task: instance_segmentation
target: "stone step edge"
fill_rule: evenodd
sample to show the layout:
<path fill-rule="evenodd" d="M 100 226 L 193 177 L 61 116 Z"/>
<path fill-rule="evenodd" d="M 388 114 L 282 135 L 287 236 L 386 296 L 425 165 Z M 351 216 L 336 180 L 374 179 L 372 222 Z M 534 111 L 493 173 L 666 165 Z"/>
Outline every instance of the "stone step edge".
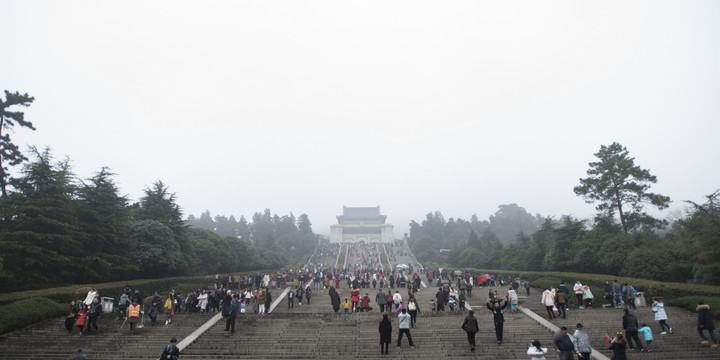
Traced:
<path fill-rule="evenodd" d="M 519 310 L 535 321 L 549 330 L 554 334 L 560 332 L 560 328 L 547 320 L 533 312 L 533 311 L 523 307 L 518 307 Z M 590 348 L 592 349 L 591 358 L 598 360 L 609 360 L 611 359 L 601 353 L 594 348 Z M 547 348 L 552 349 L 552 346 Z"/>
<path fill-rule="evenodd" d="M 214 316 L 209 320 L 195 330 L 189 335 L 180 341 L 177 346 L 181 353 L 185 348 L 194 342 L 199 337 L 213 326 L 223 318 L 221 312 Z M 289 292 L 290 288 L 288 286 L 285 291 L 280 294 L 271 305 L 267 312 L 270 313 L 274 310 Z"/>

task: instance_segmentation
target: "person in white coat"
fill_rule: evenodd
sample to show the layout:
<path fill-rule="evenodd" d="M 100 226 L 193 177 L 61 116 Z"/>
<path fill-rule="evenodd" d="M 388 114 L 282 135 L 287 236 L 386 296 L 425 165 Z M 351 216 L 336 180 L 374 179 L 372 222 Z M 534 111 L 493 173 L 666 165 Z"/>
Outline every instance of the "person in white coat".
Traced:
<path fill-rule="evenodd" d="M 531 356 L 530 360 L 546 360 L 545 356 L 543 356 L 547 353 L 548 349 L 545 347 L 541 347 L 541 343 L 537 340 L 533 340 L 530 347 L 529 347 L 526 354 Z"/>

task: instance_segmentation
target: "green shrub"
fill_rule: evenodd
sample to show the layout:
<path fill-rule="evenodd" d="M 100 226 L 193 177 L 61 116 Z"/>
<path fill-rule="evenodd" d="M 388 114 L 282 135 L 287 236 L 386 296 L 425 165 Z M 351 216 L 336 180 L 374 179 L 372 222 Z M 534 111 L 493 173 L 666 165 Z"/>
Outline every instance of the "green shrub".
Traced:
<path fill-rule="evenodd" d="M 594 296 L 596 305 L 602 304 L 604 295 L 604 280 L 612 281 L 617 279 L 620 284 L 627 282 L 640 292 L 644 292 L 645 298 L 650 302 L 650 298 L 657 297 L 667 299 L 673 299 L 691 296 L 697 296 L 707 298 L 720 298 L 720 286 L 702 285 L 681 283 L 663 282 L 652 280 L 597 274 L 550 272 L 515 271 L 478 269 L 466 269 L 475 274 L 489 273 L 494 274 L 503 274 L 507 280 L 516 278 L 520 275 L 521 280 L 529 280 L 532 287 L 545 288 L 551 285 L 558 286 L 560 280 L 564 280 L 572 294 L 572 287 L 576 280 L 589 285 Z M 574 304 L 574 296 L 569 300 Z M 446 269 L 450 272 L 455 269 Z"/>
<path fill-rule="evenodd" d="M 58 304 L 47 298 L 32 298 L 18 301 L 12 304 L 0 306 L 0 334 L 19 329 L 48 318 L 64 315 L 69 309 L 69 305 Z"/>
<path fill-rule="evenodd" d="M 692 296 L 687 296 L 673 299 L 667 304 L 674 306 L 681 307 L 693 312 L 697 311 L 696 310 L 697 304 L 701 301 L 710 306 L 710 310 L 714 317 L 716 319 L 720 318 L 720 299 L 712 297 Z"/>
<path fill-rule="evenodd" d="M 202 289 L 215 280 L 210 276 L 196 276 L 194 277 L 178 277 L 159 279 L 144 279 L 104 283 L 80 285 L 70 285 L 61 287 L 0 294 L 0 305 L 4 305 L 12 303 L 19 300 L 37 297 L 45 297 L 51 300 L 61 303 L 68 303 L 72 300 L 84 299 L 91 287 L 97 289 L 101 296 L 113 297 L 117 301 L 125 286 L 128 285 L 133 289 L 138 289 L 143 295 L 150 295 L 157 291 L 166 291 L 172 288 L 178 283 L 191 283 L 198 284 Z"/>

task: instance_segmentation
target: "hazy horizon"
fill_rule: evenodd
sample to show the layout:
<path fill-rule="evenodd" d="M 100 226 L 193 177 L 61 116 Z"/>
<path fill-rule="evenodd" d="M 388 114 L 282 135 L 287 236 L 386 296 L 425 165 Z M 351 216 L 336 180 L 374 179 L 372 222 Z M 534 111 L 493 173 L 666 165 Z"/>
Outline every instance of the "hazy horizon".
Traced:
<path fill-rule="evenodd" d="M 0 1 L 0 20 L 5 56 L 0 58 L 0 90 L 27 92 L 37 99 L 25 114 L 38 131 L 18 130 L 10 136 L 21 148 L 49 146 L 57 159 L 70 158 L 77 176 L 86 179 L 106 165 L 114 171 L 122 193 L 137 202 L 144 188 L 161 179 L 176 195 L 186 217 L 209 210 L 212 214 L 247 218 L 267 208 L 279 215 L 307 213 L 316 233 L 327 234 L 344 206 L 379 206 L 400 238 L 411 220 L 421 222 L 428 212 L 441 211 L 445 218 L 489 218 L 501 204 L 516 203 L 534 215 L 591 219 L 596 210 L 572 192 L 600 147 L 616 141 L 627 147 L 635 162 L 659 178 L 651 190 L 672 198 L 670 210 L 649 212 L 660 218 L 675 218 L 685 207 L 684 200 L 699 202 L 720 187 L 718 135 L 720 102 L 720 3 L 715 1 L 559 2 L 347 2 L 343 1 L 238 3 L 230 1 Z"/>

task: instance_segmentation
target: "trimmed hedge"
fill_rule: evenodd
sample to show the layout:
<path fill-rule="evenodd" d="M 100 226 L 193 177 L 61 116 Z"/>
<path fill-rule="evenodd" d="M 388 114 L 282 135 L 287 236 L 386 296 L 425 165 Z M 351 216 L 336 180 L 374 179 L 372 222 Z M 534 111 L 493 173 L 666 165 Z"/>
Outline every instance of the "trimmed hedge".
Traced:
<path fill-rule="evenodd" d="M 640 292 L 644 293 L 648 306 L 652 303 L 652 297 L 661 298 L 670 305 L 682 307 L 694 312 L 699 300 L 703 300 L 711 306 L 714 316 L 720 316 L 720 303 L 714 306 L 710 299 L 720 298 L 720 286 L 703 285 L 667 282 L 610 275 L 577 273 L 517 271 L 478 269 L 466 269 L 467 271 L 479 274 L 485 273 L 494 274 L 503 274 L 506 281 L 517 278 L 530 281 L 532 287 L 547 288 L 551 285 L 557 286 L 562 280 L 571 291 L 570 303 L 577 303 L 573 295 L 572 287 L 577 280 L 589 285 L 593 294 L 596 305 L 604 303 L 604 280 L 612 281 L 616 279 L 622 284 L 626 282 Z M 447 269 L 451 272 L 456 269 Z"/>
<path fill-rule="evenodd" d="M 214 283 L 214 276 L 195 276 L 193 277 L 178 277 L 159 279 L 143 279 L 113 282 L 96 284 L 74 285 L 70 285 L 61 287 L 0 294 L 0 305 L 6 305 L 20 300 L 39 297 L 43 297 L 61 303 L 68 303 L 72 300 L 78 300 L 76 293 L 79 289 L 87 289 L 81 297 L 83 300 L 88 291 L 91 287 L 97 289 L 101 296 L 109 296 L 117 299 L 122 292 L 125 286 L 128 285 L 133 289 L 137 289 L 145 295 L 151 295 L 156 291 L 165 291 L 170 289 L 179 283 L 190 283 L 197 284 L 204 288 L 209 283 Z"/>
<path fill-rule="evenodd" d="M 69 311 L 69 305 L 59 304 L 49 299 L 40 297 L 38 298 L 24 299 L 8 305 L 0 306 L 0 334 L 19 329 L 34 323 L 53 317 L 64 315 Z"/>
<path fill-rule="evenodd" d="M 695 296 L 688 296 L 674 299 L 669 302 L 669 305 L 680 307 L 693 311 L 695 311 L 698 303 L 701 301 L 710 306 L 710 310 L 714 318 L 716 319 L 720 318 L 720 299 L 716 298 L 709 297 Z"/>

